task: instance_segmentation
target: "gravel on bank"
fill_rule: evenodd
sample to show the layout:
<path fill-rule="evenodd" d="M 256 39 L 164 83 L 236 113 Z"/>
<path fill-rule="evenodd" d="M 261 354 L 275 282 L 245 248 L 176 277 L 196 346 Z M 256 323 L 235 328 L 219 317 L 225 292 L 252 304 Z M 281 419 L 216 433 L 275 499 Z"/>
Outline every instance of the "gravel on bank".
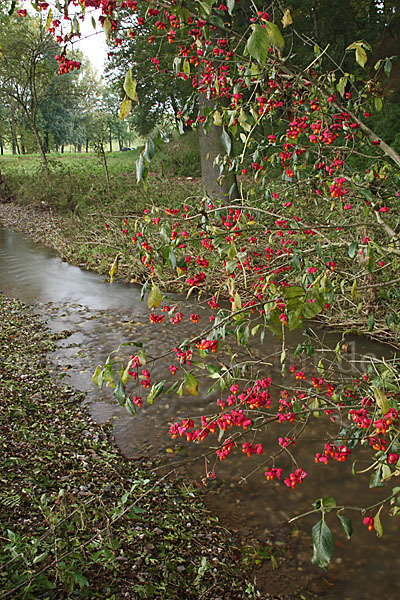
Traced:
<path fill-rule="evenodd" d="M 57 215 L 47 206 L 37 207 L 26 205 L 21 205 L 15 202 L 0 203 L 0 225 L 10 228 L 25 234 L 36 242 L 44 244 L 57 250 L 60 246 L 61 232 L 61 218 Z"/>

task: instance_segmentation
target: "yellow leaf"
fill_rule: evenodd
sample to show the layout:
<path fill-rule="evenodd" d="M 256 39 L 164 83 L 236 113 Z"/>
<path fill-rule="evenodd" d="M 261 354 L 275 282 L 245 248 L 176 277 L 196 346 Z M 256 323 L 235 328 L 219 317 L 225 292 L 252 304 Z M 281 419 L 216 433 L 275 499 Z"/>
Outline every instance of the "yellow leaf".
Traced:
<path fill-rule="evenodd" d="M 120 108 L 120 112 L 118 120 L 124 119 L 125 118 L 130 114 L 131 110 L 132 103 L 131 99 L 127 96 L 125 96 L 125 97 L 121 104 Z"/>
<path fill-rule="evenodd" d="M 150 293 L 148 299 L 148 306 L 150 309 L 157 308 L 161 303 L 162 298 L 162 294 L 161 291 L 157 285 L 153 285 Z"/>
<path fill-rule="evenodd" d="M 110 278 L 110 285 L 114 284 L 113 283 L 114 277 L 116 274 L 118 270 L 118 264 L 120 256 L 119 253 L 115 258 L 115 259 L 112 266 L 111 267 L 109 272 Z"/>
<path fill-rule="evenodd" d="M 377 404 L 381 410 L 383 414 L 385 414 L 389 411 L 390 407 L 389 401 L 386 395 L 383 391 L 373 386 L 372 387 L 372 388 L 374 392 L 375 399 Z"/>
<path fill-rule="evenodd" d="M 355 52 L 356 60 L 357 63 L 363 68 L 364 68 L 364 66 L 367 61 L 367 55 L 365 51 L 361 45 L 357 45 Z"/>
<path fill-rule="evenodd" d="M 53 17 L 53 13 L 51 8 L 48 13 L 48 14 L 46 22 L 46 27 L 45 25 L 46 30 L 49 30 L 50 27 L 52 22 Z"/>
<path fill-rule="evenodd" d="M 217 110 L 216 110 L 213 115 L 214 125 L 217 126 L 221 126 L 222 124 L 222 117 L 221 113 Z"/>
<path fill-rule="evenodd" d="M 281 20 L 282 23 L 284 28 L 289 25 L 293 23 L 293 20 L 289 9 L 286 9 L 284 14 Z"/>
<path fill-rule="evenodd" d="M 198 391 L 199 385 L 197 379 L 190 373 L 185 371 L 184 380 L 184 384 L 186 389 L 191 395 L 196 396 L 198 395 Z"/>
<path fill-rule="evenodd" d="M 136 79 L 132 77 L 132 69 L 130 68 L 127 73 L 125 77 L 124 84 L 124 91 L 126 92 L 126 96 L 130 99 L 136 101 L 139 105 L 139 100 L 136 89 L 137 87 L 137 83 Z"/>

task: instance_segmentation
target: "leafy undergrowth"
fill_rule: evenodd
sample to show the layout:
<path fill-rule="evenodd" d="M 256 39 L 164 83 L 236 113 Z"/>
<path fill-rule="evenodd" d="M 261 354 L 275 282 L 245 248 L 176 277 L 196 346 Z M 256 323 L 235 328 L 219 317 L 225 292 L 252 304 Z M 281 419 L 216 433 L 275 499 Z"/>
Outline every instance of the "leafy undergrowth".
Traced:
<path fill-rule="evenodd" d="M 152 462 L 148 460 L 144 467 L 123 459 L 109 439 L 109 426 L 94 425 L 81 406 L 82 397 L 70 388 L 51 378 L 46 367 L 46 352 L 54 345 L 54 336 L 46 331 L 40 319 L 19 302 L 0 295 L 0 338 L 3 355 L 0 364 L 0 438 L 3 454 L 0 494 L 0 598 L 99 598 L 111 600 L 122 598 L 211 599 L 237 600 L 253 597 L 252 586 L 245 581 L 240 564 L 240 555 L 230 534 L 205 509 L 198 492 L 172 475 L 157 477 L 151 472 Z"/>

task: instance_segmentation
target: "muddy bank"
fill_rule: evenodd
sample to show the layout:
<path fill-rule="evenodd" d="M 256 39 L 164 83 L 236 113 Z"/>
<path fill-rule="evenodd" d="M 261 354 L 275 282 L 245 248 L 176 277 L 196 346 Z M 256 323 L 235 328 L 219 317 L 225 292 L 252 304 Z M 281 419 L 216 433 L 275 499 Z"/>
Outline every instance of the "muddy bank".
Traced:
<path fill-rule="evenodd" d="M 62 218 L 57 215 L 47 206 L 39 207 L 18 204 L 14 202 L 12 203 L 0 203 L 0 224 L 4 226 L 25 234 L 36 242 L 41 243 L 59 251 L 61 243 Z"/>

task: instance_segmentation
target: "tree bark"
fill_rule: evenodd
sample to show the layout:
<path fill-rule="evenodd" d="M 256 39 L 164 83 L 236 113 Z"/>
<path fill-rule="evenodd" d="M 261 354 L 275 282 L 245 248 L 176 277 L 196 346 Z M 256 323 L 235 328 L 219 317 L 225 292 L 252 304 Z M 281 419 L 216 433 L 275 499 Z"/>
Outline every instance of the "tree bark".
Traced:
<path fill-rule="evenodd" d="M 199 140 L 202 180 L 204 189 L 207 195 L 211 198 L 223 201 L 230 201 L 239 196 L 236 178 L 234 172 L 223 172 L 221 176 L 219 166 L 214 164 L 215 159 L 219 154 L 222 158 L 226 153 L 221 137 L 222 131 L 222 126 L 216 126 L 213 122 L 207 134 L 202 124 L 199 129 Z M 205 94 L 199 94 L 199 101 L 200 113 L 203 114 L 205 108 L 214 108 L 215 104 L 214 100 L 206 98 Z"/>
<path fill-rule="evenodd" d="M 49 152 L 49 135 L 48 131 L 45 131 L 44 135 L 43 148 L 45 154 Z"/>
<path fill-rule="evenodd" d="M 14 120 L 11 120 L 10 125 L 11 138 L 12 150 L 12 154 L 15 155 L 17 154 L 17 142 L 15 128 L 15 124 Z"/>
<path fill-rule="evenodd" d="M 35 118 L 30 116 L 29 113 L 26 113 L 32 130 L 34 134 L 36 141 L 39 153 L 46 175 L 47 179 L 49 179 L 50 175 L 47 158 L 44 149 L 40 135 L 36 125 Z"/>

